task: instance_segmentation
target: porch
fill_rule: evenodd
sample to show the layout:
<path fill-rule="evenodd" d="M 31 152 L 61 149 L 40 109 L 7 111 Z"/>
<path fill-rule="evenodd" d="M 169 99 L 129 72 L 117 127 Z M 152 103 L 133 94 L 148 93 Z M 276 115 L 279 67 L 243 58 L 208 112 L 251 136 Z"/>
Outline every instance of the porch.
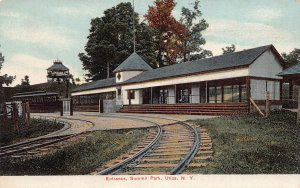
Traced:
<path fill-rule="evenodd" d="M 215 80 L 193 83 L 177 84 L 165 86 L 161 86 L 131 90 L 125 91 L 126 98 L 125 102 L 119 112 L 145 113 L 186 114 L 209 115 L 230 115 L 240 113 L 246 113 L 250 111 L 250 98 L 257 102 L 263 109 L 265 104 L 266 97 L 266 93 L 270 92 L 270 102 L 272 106 L 271 109 L 280 108 L 281 102 L 281 93 L 282 83 L 280 79 L 255 77 L 245 76 L 247 77 L 242 77 L 227 79 Z"/>

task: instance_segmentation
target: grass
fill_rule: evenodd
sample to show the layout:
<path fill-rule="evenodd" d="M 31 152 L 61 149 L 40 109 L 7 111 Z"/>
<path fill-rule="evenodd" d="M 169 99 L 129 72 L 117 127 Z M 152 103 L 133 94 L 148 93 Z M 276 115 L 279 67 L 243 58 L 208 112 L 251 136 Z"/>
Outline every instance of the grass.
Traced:
<path fill-rule="evenodd" d="M 229 117 L 222 117 L 211 119 L 194 121 L 194 123 L 204 126 L 209 130 L 213 142 L 214 156 L 208 167 L 196 169 L 192 170 L 199 173 L 214 174 L 285 174 L 300 173 L 300 126 L 296 124 L 296 113 L 285 111 L 274 111 L 269 118 L 263 118 L 254 114 Z"/>
<path fill-rule="evenodd" d="M 1 162 L 0 175 L 76 175 L 87 174 L 96 168 L 102 165 L 109 160 L 113 159 L 129 150 L 145 138 L 147 134 L 147 129 L 136 129 L 132 130 L 114 130 L 94 132 L 89 135 L 86 139 L 81 142 L 75 143 L 66 147 L 63 149 L 51 154 L 37 158 L 31 159 L 24 161 L 16 161 L 9 160 Z"/>
<path fill-rule="evenodd" d="M 19 134 L 15 132 L 9 134 L 1 135 L 0 136 L 0 146 L 2 146 L 15 143 L 20 142 L 27 139 L 34 138 L 45 135 L 58 130 L 62 129 L 65 126 L 61 123 L 60 123 L 53 121 L 38 119 L 32 119 L 30 127 L 25 131 Z"/>

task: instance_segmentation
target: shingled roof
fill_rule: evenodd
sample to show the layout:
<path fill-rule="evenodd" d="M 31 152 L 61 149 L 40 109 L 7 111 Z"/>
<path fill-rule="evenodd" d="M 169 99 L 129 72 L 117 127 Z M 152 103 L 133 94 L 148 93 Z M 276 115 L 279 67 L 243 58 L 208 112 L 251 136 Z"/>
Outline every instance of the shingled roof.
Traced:
<path fill-rule="evenodd" d="M 111 78 L 95 81 L 88 83 L 83 84 L 76 87 L 72 90 L 72 92 L 76 92 L 88 90 L 104 88 L 114 86 L 116 85 L 116 78 L 114 77 L 112 78 Z"/>
<path fill-rule="evenodd" d="M 173 77 L 183 76 L 191 74 L 208 72 L 213 71 L 218 71 L 228 69 L 232 69 L 249 66 L 267 50 L 271 50 L 278 59 L 283 66 L 283 62 L 282 58 L 273 45 L 267 45 L 269 46 L 264 46 L 246 50 L 213 57 L 209 58 L 192 61 L 173 65 L 155 69 L 152 69 L 149 65 L 143 68 L 144 67 L 137 68 L 140 64 L 136 62 L 141 62 L 147 65 L 137 54 L 133 54 L 118 67 L 115 71 L 116 72 L 127 70 L 148 70 L 120 84 L 127 84 L 136 83 L 154 80 L 164 79 L 168 78 Z M 108 79 L 96 81 L 78 86 L 72 91 L 75 92 L 86 90 L 101 88 L 109 87 L 117 85 L 115 78 L 110 78 Z M 131 67 L 130 62 L 135 62 L 132 64 L 139 65 Z M 300 70 L 300 64 L 299 66 L 299 72 Z"/>
<path fill-rule="evenodd" d="M 280 73 L 276 75 L 281 76 L 286 76 L 299 74 L 300 76 L 300 63 L 297 64 L 291 67 L 286 69 Z"/>
<path fill-rule="evenodd" d="M 270 49 L 275 53 L 275 55 L 281 58 L 276 50 L 273 45 L 267 45 L 269 46 L 264 46 L 242 51 L 203 59 L 187 62 L 164 67 L 143 72 L 137 76 L 130 79 L 122 83 L 123 84 L 135 83 L 140 82 L 155 80 L 173 77 L 187 75 L 196 73 L 200 73 L 225 69 L 231 69 L 235 68 L 248 66 L 252 64 L 255 60 L 267 50 Z"/>
<path fill-rule="evenodd" d="M 144 71 L 153 70 L 138 54 L 134 52 L 123 62 L 114 70 L 114 74 L 115 73 L 123 71 Z"/>
<path fill-rule="evenodd" d="M 65 66 L 61 63 L 63 62 L 57 61 L 55 61 L 52 66 L 47 69 L 49 71 L 55 71 L 59 70 L 64 71 L 68 71 L 69 69 Z"/>

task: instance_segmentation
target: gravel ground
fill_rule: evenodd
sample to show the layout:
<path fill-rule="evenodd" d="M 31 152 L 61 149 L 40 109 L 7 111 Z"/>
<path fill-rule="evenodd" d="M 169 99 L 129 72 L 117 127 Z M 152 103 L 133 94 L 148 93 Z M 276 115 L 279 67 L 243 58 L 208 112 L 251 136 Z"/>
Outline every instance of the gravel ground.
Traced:
<path fill-rule="evenodd" d="M 33 117 L 38 117 L 44 118 L 49 117 L 54 118 L 65 121 L 71 124 L 71 128 L 67 130 L 60 133 L 61 134 L 69 134 L 76 133 L 88 130 L 94 131 L 95 130 L 105 130 L 118 129 L 139 128 L 143 128 L 153 126 L 153 124 L 144 121 L 150 121 L 159 124 L 168 124 L 173 123 L 177 121 L 184 121 L 192 119 L 205 119 L 214 117 L 212 116 L 188 115 L 175 115 L 153 114 L 134 114 L 120 113 L 104 114 L 85 112 L 78 112 L 73 114 L 75 116 L 67 116 L 61 117 L 59 113 L 44 113 L 46 114 L 38 113 L 32 114 Z M 77 119 L 89 121 L 95 124 L 94 128 L 90 123 L 83 122 L 78 120 L 71 120 L 73 119 Z M 139 118 L 137 119 L 129 119 L 125 117 L 135 118 Z M 167 118 L 165 119 L 158 119 L 160 118 Z M 139 121 L 138 119 L 143 119 Z"/>

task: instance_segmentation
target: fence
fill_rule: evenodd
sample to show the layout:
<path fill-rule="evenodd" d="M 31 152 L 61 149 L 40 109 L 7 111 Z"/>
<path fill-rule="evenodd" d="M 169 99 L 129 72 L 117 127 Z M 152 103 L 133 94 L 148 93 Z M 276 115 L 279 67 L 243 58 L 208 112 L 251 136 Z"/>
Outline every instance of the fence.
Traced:
<path fill-rule="evenodd" d="M 30 125 L 30 114 L 29 103 L 20 103 L 15 102 L 11 103 L 10 102 L 8 103 L 2 103 L 0 106 L 0 134 L 12 133 L 14 132 L 18 133 L 22 133 L 27 131 Z"/>

